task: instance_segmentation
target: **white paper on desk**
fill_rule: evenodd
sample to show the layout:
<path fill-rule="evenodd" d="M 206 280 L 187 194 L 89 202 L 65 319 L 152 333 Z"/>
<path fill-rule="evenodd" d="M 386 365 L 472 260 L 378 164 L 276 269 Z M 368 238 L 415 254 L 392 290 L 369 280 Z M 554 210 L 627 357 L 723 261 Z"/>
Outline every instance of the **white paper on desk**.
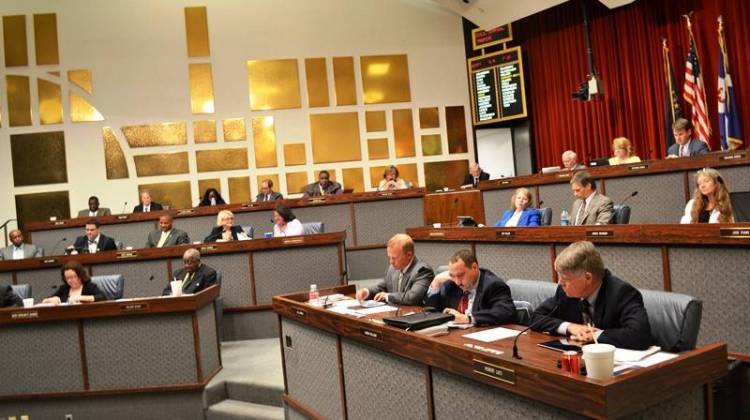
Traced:
<path fill-rule="evenodd" d="M 614 361 L 617 363 L 630 363 L 637 362 L 651 355 L 660 351 L 660 346 L 652 346 L 647 349 L 642 351 L 625 349 L 620 348 L 616 348 L 614 356 Z"/>
<path fill-rule="evenodd" d="M 462 337 L 464 337 L 488 343 L 491 342 L 513 337 L 517 336 L 521 331 L 500 327 L 490 329 L 478 332 L 467 334 Z"/>
<path fill-rule="evenodd" d="M 333 306 L 329 308 L 328 307 L 328 311 L 344 315 L 350 315 L 359 318 L 363 317 L 364 315 L 359 314 L 355 311 L 352 310 L 347 307 L 343 306 Z"/>
<path fill-rule="evenodd" d="M 627 363 L 630 365 L 644 368 L 652 366 L 674 358 L 678 356 L 677 354 L 665 352 L 658 352 L 637 362 Z"/>
<path fill-rule="evenodd" d="M 382 305 L 384 306 L 379 306 L 361 309 L 356 310 L 355 312 L 361 315 L 368 315 L 385 312 L 393 311 L 397 311 L 397 308 L 389 305 Z"/>
<path fill-rule="evenodd" d="M 338 308 L 348 308 L 353 306 L 357 306 L 359 305 L 359 301 L 355 299 L 352 299 L 348 300 L 344 300 L 336 301 L 332 303 L 332 306 Z"/>

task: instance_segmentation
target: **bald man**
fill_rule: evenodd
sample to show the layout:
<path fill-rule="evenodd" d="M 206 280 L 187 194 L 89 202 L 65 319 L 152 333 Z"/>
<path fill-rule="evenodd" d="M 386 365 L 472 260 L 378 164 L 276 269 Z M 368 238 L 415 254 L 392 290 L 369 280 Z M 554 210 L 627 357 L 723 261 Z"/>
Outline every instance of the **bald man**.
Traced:
<path fill-rule="evenodd" d="M 174 279 L 183 281 L 183 285 L 182 289 L 183 293 L 197 293 L 217 283 L 217 272 L 212 268 L 202 263 L 200 252 L 194 248 L 189 248 L 183 255 L 183 262 L 184 268 L 177 270 L 174 274 Z M 163 292 L 163 296 L 171 295 L 171 287 L 169 282 Z"/>
<path fill-rule="evenodd" d="M 16 260 L 30 258 L 43 257 L 44 253 L 43 249 L 34 245 L 24 243 L 24 238 L 22 233 L 19 229 L 15 229 L 10 232 L 9 237 L 12 244 L 0 250 L 0 260 Z"/>
<path fill-rule="evenodd" d="M 160 216 L 159 223 L 159 228 L 149 233 L 145 247 L 150 248 L 159 248 L 173 246 L 183 244 L 189 244 L 190 240 L 186 232 L 175 228 L 173 228 L 173 217 L 168 214 Z"/>
<path fill-rule="evenodd" d="M 469 174 L 465 176 L 464 180 L 462 185 L 472 185 L 475 187 L 477 187 L 480 181 L 485 181 L 490 179 L 490 175 L 482 170 L 478 163 L 472 163 L 469 168 Z"/>

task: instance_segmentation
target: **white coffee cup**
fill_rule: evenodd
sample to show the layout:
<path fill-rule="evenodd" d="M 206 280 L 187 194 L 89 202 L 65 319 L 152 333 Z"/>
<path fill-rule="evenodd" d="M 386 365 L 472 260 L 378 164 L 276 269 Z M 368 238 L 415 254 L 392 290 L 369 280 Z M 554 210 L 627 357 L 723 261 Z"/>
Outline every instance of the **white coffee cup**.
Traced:
<path fill-rule="evenodd" d="M 433 223 L 433 228 L 439 229 L 442 226 L 441 223 Z"/>
<path fill-rule="evenodd" d="M 24 299 L 23 300 L 23 307 L 25 308 L 29 308 L 34 306 L 34 298 L 26 298 Z"/>
<path fill-rule="evenodd" d="M 586 365 L 587 376 L 594 379 L 605 380 L 611 378 L 613 375 L 614 360 L 615 346 L 608 344 L 589 344 L 582 347 L 583 355 Z"/>
<path fill-rule="evenodd" d="M 170 282 L 171 292 L 172 290 L 172 296 L 181 296 L 182 294 L 182 290 L 183 282 L 179 280 L 175 280 Z"/>

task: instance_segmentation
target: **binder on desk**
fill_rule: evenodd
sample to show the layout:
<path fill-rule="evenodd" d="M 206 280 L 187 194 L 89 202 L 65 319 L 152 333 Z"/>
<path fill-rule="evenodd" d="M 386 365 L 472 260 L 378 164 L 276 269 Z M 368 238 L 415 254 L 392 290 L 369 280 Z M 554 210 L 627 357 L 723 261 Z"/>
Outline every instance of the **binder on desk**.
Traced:
<path fill-rule="evenodd" d="M 437 312 L 428 313 L 427 311 L 422 313 L 416 313 L 402 316 L 386 318 L 382 320 L 387 324 L 399 328 L 410 330 L 417 330 L 444 323 L 451 321 L 455 318 L 454 315 Z"/>

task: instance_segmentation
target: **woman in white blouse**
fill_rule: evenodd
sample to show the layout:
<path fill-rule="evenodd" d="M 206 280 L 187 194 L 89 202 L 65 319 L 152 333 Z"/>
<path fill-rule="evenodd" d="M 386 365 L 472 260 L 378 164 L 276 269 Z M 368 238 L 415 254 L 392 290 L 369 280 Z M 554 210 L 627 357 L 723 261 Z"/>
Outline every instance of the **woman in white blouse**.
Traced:
<path fill-rule="evenodd" d="M 702 223 L 733 223 L 734 219 L 732 206 L 728 188 L 725 183 L 719 172 L 712 168 L 704 168 L 696 173 L 695 178 L 696 187 L 694 191 L 693 198 L 689 200 L 685 207 L 685 212 L 681 220 L 681 224 Z"/>
<path fill-rule="evenodd" d="M 399 172 L 396 166 L 392 165 L 385 169 L 383 174 L 383 178 L 380 182 L 378 186 L 378 191 L 405 189 L 409 187 L 406 181 L 399 177 Z"/>
<path fill-rule="evenodd" d="M 301 222 L 296 217 L 289 207 L 281 205 L 277 206 L 273 214 L 274 223 L 274 237 L 294 236 L 303 234 L 303 227 Z"/>

